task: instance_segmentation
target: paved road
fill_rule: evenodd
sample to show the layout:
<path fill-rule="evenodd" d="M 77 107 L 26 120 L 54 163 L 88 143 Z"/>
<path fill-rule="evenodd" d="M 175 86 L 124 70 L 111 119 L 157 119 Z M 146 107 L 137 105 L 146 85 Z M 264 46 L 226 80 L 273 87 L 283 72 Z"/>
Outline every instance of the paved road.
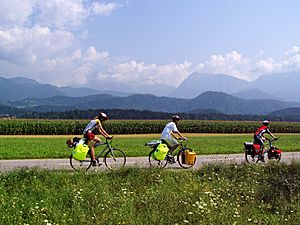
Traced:
<path fill-rule="evenodd" d="M 0 160 L 0 171 L 9 171 L 22 168 L 35 168 L 53 170 L 72 170 L 69 164 L 69 159 L 31 159 L 29 160 Z M 225 155 L 198 155 L 196 165 L 192 168 L 198 168 L 205 164 L 214 163 L 241 163 L 245 162 L 244 154 L 229 154 Z M 145 168 L 149 167 L 149 165 L 147 157 L 128 157 L 127 159 L 126 166 L 133 166 Z M 290 163 L 294 160 L 300 161 L 300 152 L 287 152 L 283 153 L 281 162 Z M 179 165 L 177 164 L 167 165 L 167 168 L 179 168 Z M 104 165 L 96 168 L 97 170 L 102 169 L 106 169 Z"/>

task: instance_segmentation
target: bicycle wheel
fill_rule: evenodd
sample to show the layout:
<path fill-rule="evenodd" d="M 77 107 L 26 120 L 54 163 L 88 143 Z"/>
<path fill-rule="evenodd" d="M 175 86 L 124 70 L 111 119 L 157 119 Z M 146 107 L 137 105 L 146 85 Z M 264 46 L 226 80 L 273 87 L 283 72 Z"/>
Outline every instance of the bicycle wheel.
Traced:
<path fill-rule="evenodd" d="M 245 150 L 245 158 L 246 162 L 251 164 L 258 163 L 259 159 L 258 155 L 253 155 Z"/>
<path fill-rule="evenodd" d="M 183 148 L 185 149 L 181 149 L 178 153 L 177 156 L 177 160 L 180 166 L 183 168 L 187 169 L 193 167 L 195 165 L 196 161 L 196 157 L 194 163 L 194 164 L 186 164 L 184 161 L 185 155 L 184 155 L 186 150 L 190 151 L 194 151 L 192 149 L 188 148 Z"/>
<path fill-rule="evenodd" d="M 148 159 L 149 162 L 151 167 L 162 168 L 163 168 L 167 165 L 167 161 L 166 158 L 163 160 L 159 160 L 155 159 L 155 158 L 154 154 L 155 150 L 154 148 L 149 154 Z"/>
<path fill-rule="evenodd" d="M 92 161 L 89 154 L 87 154 L 87 156 L 85 160 L 78 160 L 74 158 L 73 159 L 73 154 L 71 154 L 69 158 L 70 160 L 70 164 L 72 168 L 76 171 L 86 171 L 91 167 L 92 163 Z"/>
<path fill-rule="evenodd" d="M 125 153 L 121 150 L 119 149 L 113 148 L 106 153 L 104 157 L 104 161 L 107 168 L 112 170 L 116 170 L 125 166 L 126 161 L 126 157 Z"/>

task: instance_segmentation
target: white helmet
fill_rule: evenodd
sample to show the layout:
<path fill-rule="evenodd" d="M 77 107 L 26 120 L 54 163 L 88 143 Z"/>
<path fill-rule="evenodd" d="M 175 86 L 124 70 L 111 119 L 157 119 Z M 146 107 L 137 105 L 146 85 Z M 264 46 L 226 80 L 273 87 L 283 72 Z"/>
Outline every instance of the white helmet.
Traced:
<path fill-rule="evenodd" d="M 267 126 L 271 123 L 267 120 L 263 120 L 265 121 L 262 121 L 262 124 Z"/>

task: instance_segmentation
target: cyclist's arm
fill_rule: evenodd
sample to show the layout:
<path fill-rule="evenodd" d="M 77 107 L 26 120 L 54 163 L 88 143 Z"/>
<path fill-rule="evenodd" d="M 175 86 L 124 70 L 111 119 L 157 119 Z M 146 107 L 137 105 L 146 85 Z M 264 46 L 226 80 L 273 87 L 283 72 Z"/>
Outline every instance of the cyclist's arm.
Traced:
<path fill-rule="evenodd" d="M 176 134 L 182 139 L 186 139 L 186 137 L 185 137 L 178 131 L 172 131 L 172 134 Z"/>
<path fill-rule="evenodd" d="M 105 138 L 109 139 L 112 137 L 108 135 L 108 134 L 100 124 L 99 123 L 98 129 L 99 133 L 105 137 Z"/>
<path fill-rule="evenodd" d="M 276 138 L 271 132 L 268 134 L 271 134 L 269 135 L 275 139 Z"/>

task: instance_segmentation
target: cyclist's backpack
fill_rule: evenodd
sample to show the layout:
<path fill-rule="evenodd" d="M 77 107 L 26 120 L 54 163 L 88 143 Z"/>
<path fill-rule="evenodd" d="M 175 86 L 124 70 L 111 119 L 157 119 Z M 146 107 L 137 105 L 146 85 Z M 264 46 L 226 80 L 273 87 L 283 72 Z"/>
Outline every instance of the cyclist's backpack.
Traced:
<path fill-rule="evenodd" d="M 82 160 L 86 159 L 86 156 L 89 151 L 89 146 L 84 143 L 85 142 L 80 141 L 76 146 L 73 152 L 73 158 L 77 159 L 78 160 Z"/>
<path fill-rule="evenodd" d="M 154 156 L 156 160 L 161 160 L 165 159 L 166 156 L 169 150 L 168 146 L 166 144 L 160 143 L 157 147 L 154 153 Z"/>

